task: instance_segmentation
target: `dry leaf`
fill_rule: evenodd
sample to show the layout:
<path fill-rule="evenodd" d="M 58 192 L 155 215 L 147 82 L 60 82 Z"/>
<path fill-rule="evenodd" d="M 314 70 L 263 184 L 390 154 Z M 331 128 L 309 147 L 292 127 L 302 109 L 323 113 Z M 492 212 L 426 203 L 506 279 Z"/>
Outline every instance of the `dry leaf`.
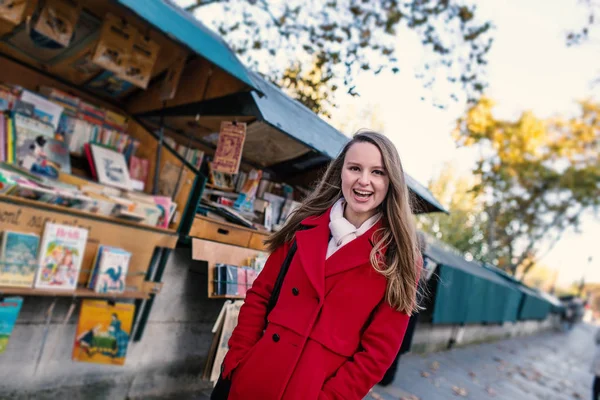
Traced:
<path fill-rule="evenodd" d="M 416 396 L 411 394 L 411 395 L 401 397 L 400 400 L 420 400 L 420 398 Z"/>
<path fill-rule="evenodd" d="M 425 371 L 421 371 L 421 376 L 425 378 L 429 377 L 430 375 L 429 373 Z"/>
<path fill-rule="evenodd" d="M 583 399 L 583 396 L 580 394 L 576 392 L 574 393 L 573 394 L 573 398 L 578 399 Z"/>
<path fill-rule="evenodd" d="M 486 389 L 486 391 L 490 397 L 492 397 L 496 396 L 497 392 L 492 388 L 488 386 Z"/>
<path fill-rule="evenodd" d="M 370 395 L 373 399 L 378 400 L 385 400 L 384 398 L 375 392 L 370 392 Z"/>
<path fill-rule="evenodd" d="M 433 371 L 437 371 L 439 369 L 440 365 L 441 364 L 437 361 L 435 361 L 431 364 L 430 369 Z"/>
<path fill-rule="evenodd" d="M 455 394 L 462 397 L 466 397 L 468 394 L 467 390 L 464 388 L 456 386 L 453 386 L 452 389 Z"/>
<path fill-rule="evenodd" d="M 475 373 L 472 371 L 471 370 L 468 374 L 471 378 L 475 378 L 476 377 L 476 373 Z"/>

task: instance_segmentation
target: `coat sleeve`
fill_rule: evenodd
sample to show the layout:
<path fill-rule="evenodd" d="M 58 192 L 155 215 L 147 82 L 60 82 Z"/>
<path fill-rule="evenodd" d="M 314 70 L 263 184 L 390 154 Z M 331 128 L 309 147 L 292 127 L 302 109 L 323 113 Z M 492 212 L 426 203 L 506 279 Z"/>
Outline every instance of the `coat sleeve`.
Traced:
<path fill-rule="evenodd" d="M 263 269 L 260 273 L 247 293 L 244 304 L 241 308 L 238 318 L 238 322 L 228 342 L 229 350 L 223 362 L 223 369 L 222 376 L 229 377 L 231 373 L 254 345 L 258 342 L 262 335 L 265 327 L 265 318 L 267 306 L 269 300 L 280 269 L 289 248 L 288 243 L 273 252 L 267 260 Z"/>
<path fill-rule="evenodd" d="M 345 362 L 331 378 L 326 381 L 319 396 L 319 400 L 360 400 L 364 398 L 372 387 L 380 381 L 398 353 L 409 321 L 409 316 L 392 308 L 386 300 L 377 307 L 370 323 L 362 335 L 360 344 L 361 348 L 351 359 Z"/>

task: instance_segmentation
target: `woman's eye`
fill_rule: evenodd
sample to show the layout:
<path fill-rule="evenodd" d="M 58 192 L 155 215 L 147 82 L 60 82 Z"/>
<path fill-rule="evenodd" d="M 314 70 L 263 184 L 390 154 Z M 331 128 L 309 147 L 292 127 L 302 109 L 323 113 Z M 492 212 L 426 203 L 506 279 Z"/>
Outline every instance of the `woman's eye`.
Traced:
<path fill-rule="evenodd" d="M 385 175 L 384 171 L 378 170 L 374 170 L 373 172 L 377 175 Z"/>
<path fill-rule="evenodd" d="M 356 166 L 352 166 L 348 168 L 352 171 L 359 171 L 359 168 Z"/>

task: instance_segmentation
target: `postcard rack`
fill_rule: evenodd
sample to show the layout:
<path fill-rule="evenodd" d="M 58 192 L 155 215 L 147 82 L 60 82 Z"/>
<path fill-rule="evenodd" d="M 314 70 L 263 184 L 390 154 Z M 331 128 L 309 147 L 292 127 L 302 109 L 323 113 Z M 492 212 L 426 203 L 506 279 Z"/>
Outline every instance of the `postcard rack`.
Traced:
<path fill-rule="evenodd" d="M 0 231 L 13 231 L 43 235 L 45 222 L 54 222 L 89 229 L 88 238 L 78 282 L 78 288 L 74 291 L 43 290 L 30 288 L 0 287 L 0 294 L 5 295 L 80 297 L 87 298 L 125 299 L 147 300 L 160 290 L 160 284 L 150 281 L 148 271 L 152 264 L 157 249 L 175 249 L 178 237 L 175 231 L 146 226 L 136 223 L 76 210 L 15 197 L 0 195 Z M 84 287 L 88 280 L 99 245 L 115 246 L 131 252 L 132 256 L 126 280 L 126 291 L 120 294 L 100 294 Z"/>

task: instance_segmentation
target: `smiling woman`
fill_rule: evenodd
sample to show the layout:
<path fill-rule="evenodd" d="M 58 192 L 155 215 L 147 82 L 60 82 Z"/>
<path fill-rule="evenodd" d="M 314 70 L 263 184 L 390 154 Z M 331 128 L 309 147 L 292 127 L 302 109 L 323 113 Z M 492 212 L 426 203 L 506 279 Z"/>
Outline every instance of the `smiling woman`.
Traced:
<path fill-rule="evenodd" d="M 211 399 L 318 400 L 361 400 L 382 377 L 392 362 L 402 342 L 410 314 L 416 310 L 416 288 L 421 265 L 407 187 L 398 154 L 392 143 L 383 135 L 370 131 L 358 132 L 328 168 L 316 189 L 288 219 L 285 226 L 267 240 L 271 254 L 263 270 L 248 293 L 229 343 L 229 351 L 223 363 L 223 371 L 217 387 L 230 382 L 229 394 L 219 396 L 216 389 Z M 270 309 L 272 292 L 279 293 L 274 308 Z M 279 278 L 284 263 L 287 270 L 282 284 Z"/>

